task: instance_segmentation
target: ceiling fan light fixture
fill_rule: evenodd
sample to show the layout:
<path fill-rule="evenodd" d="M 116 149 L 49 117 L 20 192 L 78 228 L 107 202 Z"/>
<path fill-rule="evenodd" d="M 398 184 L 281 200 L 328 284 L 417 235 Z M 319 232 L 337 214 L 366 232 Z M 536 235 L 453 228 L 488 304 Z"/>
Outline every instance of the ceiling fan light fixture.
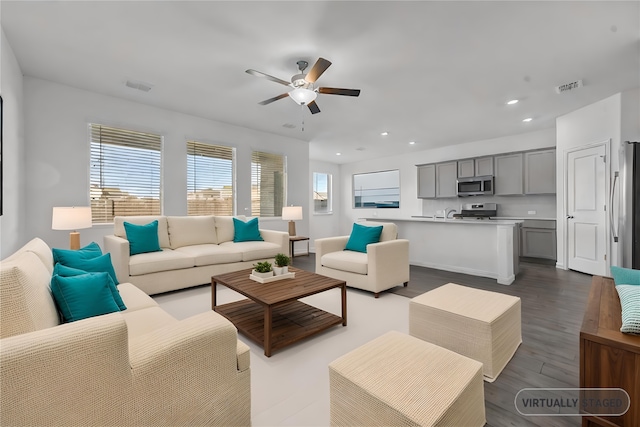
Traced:
<path fill-rule="evenodd" d="M 307 105 L 316 99 L 317 95 L 315 91 L 309 89 L 303 88 L 297 88 L 289 92 L 289 96 L 299 105 Z"/>

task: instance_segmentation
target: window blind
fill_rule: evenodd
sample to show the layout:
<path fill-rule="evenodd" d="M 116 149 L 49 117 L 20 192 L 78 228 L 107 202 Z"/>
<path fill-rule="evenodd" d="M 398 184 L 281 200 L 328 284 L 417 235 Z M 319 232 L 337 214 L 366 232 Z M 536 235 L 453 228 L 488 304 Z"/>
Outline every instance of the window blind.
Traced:
<path fill-rule="evenodd" d="M 282 208 L 286 202 L 286 173 L 285 166 L 286 160 L 284 156 L 276 154 L 256 151 L 252 152 L 251 169 L 251 215 L 262 217 L 277 217 L 282 215 Z"/>
<path fill-rule="evenodd" d="M 110 223 L 117 216 L 161 215 L 161 168 L 162 136 L 153 134 L 115 128 L 97 124 L 90 124 L 90 194 L 93 223 Z"/>
<path fill-rule="evenodd" d="M 234 160 L 234 148 L 192 141 L 187 141 L 187 215 L 234 215 L 234 184 L 233 180 Z"/>

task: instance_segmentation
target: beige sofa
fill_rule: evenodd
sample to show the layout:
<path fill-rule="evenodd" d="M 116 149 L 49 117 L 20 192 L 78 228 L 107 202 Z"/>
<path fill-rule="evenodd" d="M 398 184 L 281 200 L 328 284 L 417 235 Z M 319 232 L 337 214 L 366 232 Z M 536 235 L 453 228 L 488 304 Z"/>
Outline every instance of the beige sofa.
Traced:
<path fill-rule="evenodd" d="M 251 424 L 250 383 L 250 355 L 248 346 L 238 341 L 236 328 L 219 314 L 211 311 L 179 321 L 161 309 L 150 297 L 130 283 L 121 283 L 118 288 L 127 310 L 61 325 L 49 286 L 54 265 L 50 248 L 41 239 L 35 239 L 0 263 L 0 426 L 163 426 L 198 425 L 241 426 Z"/>
<path fill-rule="evenodd" d="M 315 272 L 318 274 L 346 281 L 347 286 L 373 292 L 377 299 L 380 292 L 402 284 L 407 285 L 410 277 L 409 254 L 409 241 L 405 239 L 397 239 L 397 226 L 392 223 L 388 223 L 367 221 L 360 224 L 366 226 L 383 226 L 379 242 L 367 245 L 367 253 L 345 250 L 350 236 L 344 236 L 316 239 L 314 243 L 316 251 L 316 265 Z"/>
<path fill-rule="evenodd" d="M 262 261 L 272 261 L 277 253 L 288 254 L 289 236 L 286 232 L 260 229 L 260 233 L 264 241 L 239 242 L 234 244 L 234 228 L 233 217 L 227 216 L 139 216 L 135 217 L 114 217 L 114 234 L 104 237 L 104 252 L 110 252 L 114 268 L 119 281 L 130 282 L 150 295 L 199 285 L 211 282 L 211 276 L 250 268 L 256 263 Z M 124 221 L 142 226 L 154 220 L 158 220 L 158 234 L 161 251 L 130 256 L 129 243 L 126 237 Z M 238 219 L 247 220 L 242 215 Z"/>

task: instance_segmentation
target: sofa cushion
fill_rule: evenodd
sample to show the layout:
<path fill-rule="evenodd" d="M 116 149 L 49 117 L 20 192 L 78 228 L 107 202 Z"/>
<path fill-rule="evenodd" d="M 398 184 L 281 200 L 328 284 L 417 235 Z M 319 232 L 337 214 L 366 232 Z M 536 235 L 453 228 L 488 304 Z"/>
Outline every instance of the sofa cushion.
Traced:
<path fill-rule="evenodd" d="M 194 258 L 184 253 L 165 248 L 161 251 L 157 252 L 139 254 L 130 257 L 129 266 L 130 275 L 134 276 L 164 271 L 195 267 Z"/>
<path fill-rule="evenodd" d="M 246 217 L 243 215 L 234 216 L 215 216 L 216 231 L 217 235 L 217 240 L 218 244 L 226 242 L 233 241 L 235 231 L 233 218 L 236 218 L 246 222 Z"/>
<path fill-rule="evenodd" d="M 61 262 L 63 265 L 88 272 L 98 273 L 99 272 L 107 272 L 111 277 L 115 285 L 119 284 L 117 278 L 111 259 L 111 254 L 109 253 L 104 254 L 104 255 L 91 259 L 87 259 L 77 258 L 79 259 L 68 258 L 65 262 Z"/>
<path fill-rule="evenodd" d="M 0 262 L 0 311 L 1 315 L 0 330 L 0 337 L 5 338 L 11 336 L 35 331 L 55 326 L 60 324 L 59 315 L 49 288 L 51 277 L 50 273 L 36 253 L 29 251 L 23 251 Z"/>
<path fill-rule="evenodd" d="M 632 284 L 620 284 L 615 287 L 620 299 L 621 305 L 621 310 L 622 324 L 620 331 L 624 333 L 639 334 L 640 336 L 640 286 Z"/>
<path fill-rule="evenodd" d="M 115 312 L 119 312 L 120 310 L 114 299 L 109 283 L 110 278 L 107 272 L 100 273 L 87 273 L 75 276 L 66 277 L 54 275 L 51 280 L 51 289 L 58 307 L 62 313 L 64 322 L 72 322 L 92 317 Z"/>
<path fill-rule="evenodd" d="M 130 342 L 134 339 L 148 333 L 174 323 L 178 321 L 177 320 L 159 307 L 151 307 L 139 310 L 123 312 L 122 315 L 127 325 L 128 334 L 128 338 Z"/>
<path fill-rule="evenodd" d="M 217 244 L 218 240 L 216 234 L 216 228 L 214 216 L 169 216 L 167 219 L 171 248 L 174 249 L 190 245 L 209 244 Z"/>
<path fill-rule="evenodd" d="M 345 250 L 343 251 L 331 252 L 322 256 L 321 261 L 321 265 L 325 267 L 343 271 L 351 272 L 364 275 L 368 274 L 367 253 Z"/>
<path fill-rule="evenodd" d="M 261 241 L 264 240 L 260 234 L 258 222 L 258 218 L 254 218 L 246 222 L 235 218 L 233 219 L 234 225 L 234 237 L 233 241 L 236 242 Z"/>
<path fill-rule="evenodd" d="M 65 265 L 80 259 L 90 259 L 98 257 L 102 255 L 102 251 L 98 244 L 93 242 L 77 250 L 72 250 L 56 248 L 52 248 L 53 260 L 55 266 L 55 263 L 60 263 Z"/>
<path fill-rule="evenodd" d="M 624 268 L 616 266 L 611 266 L 611 273 L 613 277 L 615 285 L 620 285 L 624 284 L 631 285 L 640 285 L 640 270 L 634 269 Z"/>
<path fill-rule="evenodd" d="M 158 220 L 158 237 L 161 248 L 169 248 L 170 244 L 166 216 L 116 216 L 114 219 L 114 235 L 126 239 L 126 232 L 124 228 L 124 221 L 134 224 L 141 225 L 147 224 L 155 220 Z"/>
<path fill-rule="evenodd" d="M 34 238 L 17 251 L 12 254 L 3 261 L 8 261 L 13 259 L 17 257 L 22 253 L 27 251 L 35 253 L 41 260 L 51 275 L 54 265 L 52 249 L 40 238 Z"/>
<path fill-rule="evenodd" d="M 225 250 L 234 253 L 242 253 L 242 261 L 251 261 L 270 258 L 274 258 L 276 254 L 281 251 L 281 247 L 278 245 L 273 243 L 261 241 L 251 241 L 247 242 L 226 242 L 220 245 Z"/>
<path fill-rule="evenodd" d="M 367 244 L 379 243 L 380 237 L 383 226 L 365 226 L 355 223 L 353 225 L 351 234 L 345 247 L 345 250 L 348 250 L 367 253 Z"/>
<path fill-rule="evenodd" d="M 147 224 L 143 225 L 132 224 L 126 221 L 123 223 L 129 245 L 130 255 L 133 255 L 141 253 L 156 252 L 161 250 L 158 235 L 158 220 L 155 220 Z"/>
<path fill-rule="evenodd" d="M 55 267 L 54 265 L 53 275 L 58 275 L 64 277 L 70 277 L 86 274 L 89 272 L 82 270 L 66 266 L 59 263 L 56 263 Z M 109 280 L 109 287 L 112 293 L 113 298 L 116 303 L 121 311 L 127 309 L 127 308 L 122 299 L 117 288 L 110 275 L 108 275 Z"/>
<path fill-rule="evenodd" d="M 184 246 L 175 250 L 193 257 L 196 266 L 200 266 L 220 264 L 239 262 L 242 261 L 242 253 L 228 250 L 227 246 L 222 246 L 214 244 L 204 244 L 200 245 Z"/>
<path fill-rule="evenodd" d="M 158 306 L 157 302 L 143 291 L 130 283 L 122 283 L 117 286 L 120 295 L 127 307 L 127 312 Z"/>

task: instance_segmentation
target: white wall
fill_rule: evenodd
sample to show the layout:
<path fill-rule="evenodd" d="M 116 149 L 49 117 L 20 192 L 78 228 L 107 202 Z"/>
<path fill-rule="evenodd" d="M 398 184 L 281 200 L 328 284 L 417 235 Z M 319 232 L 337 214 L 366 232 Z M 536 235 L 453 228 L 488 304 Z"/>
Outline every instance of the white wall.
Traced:
<path fill-rule="evenodd" d="M 26 146 L 27 206 L 20 211 L 26 218 L 26 230 L 23 241 L 38 235 L 53 247 L 68 247 L 68 232 L 51 230 L 52 206 L 89 205 L 89 162 L 88 123 L 97 123 L 135 130 L 158 133 L 164 136 L 163 167 L 163 215 L 186 215 L 186 139 L 192 139 L 229 145 L 237 147 L 237 214 L 249 214 L 250 202 L 250 153 L 254 149 L 287 155 L 288 204 L 304 204 L 309 196 L 309 150 L 307 142 L 243 128 L 83 90 L 31 77 L 24 78 Z M 82 246 L 94 240 L 102 245 L 103 236 L 112 233 L 113 226 L 96 226 L 81 231 Z M 261 227 L 286 231 L 287 224 L 279 218 L 260 220 Z M 301 234 L 309 232 L 308 217 L 297 223 Z"/>
<path fill-rule="evenodd" d="M 377 217 L 389 219 L 406 219 L 416 215 L 422 215 L 424 211 L 438 209 L 460 203 L 456 198 L 443 201 L 417 199 L 417 164 L 424 164 L 517 151 L 551 147 L 555 146 L 555 129 L 546 130 L 450 146 L 427 150 L 422 150 L 416 145 L 416 152 L 342 165 L 340 169 L 342 194 L 341 199 L 342 209 L 339 224 L 341 234 L 349 234 L 352 223 L 359 218 L 368 218 Z M 400 209 L 354 209 L 352 199 L 352 174 L 377 171 L 400 169 Z M 535 197 L 531 203 L 538 204 L 543 207 L 537 216 L 555 216 L 555 198 L 550 196 Z M 503 198 L 503 203 L 521 202 L 523 209 L 532 204 L 525 203 L 525 198 Z"/>
<path fill-rule="evenodd" d="M 613 172 L 621 170 L 622 165 L 619 154 L 622 148 L 621 142 L 623 129 L 625 134 L 625 139 L 637 140 L 640 136 L 638 129 L 638 116 L 639 90 L 635 89 L 628 92 L 617 94 L 563 116 L 557 118 L 556 122 L 557 138 L 557 176 L 564 177 L 565 173 L 565 157 L 568 150 L 592 144 L 611 140 L 609 156 L 611 177 Z M 566 268 L 566 213 L 567 196 L 564 182 L 560 178 L 557 182 L 557 231 L 558 241 L 557 250 L 558 258 L 557 267 Z M 611 244 L 609 252 L 612 265 L 629 265 L 622 258 L 622 252 L 617 244 Z M 630 230 L 631 213 L 630 200 L 619 218 L 621 222 L 621 229 Z M 628 184 L 623 191 L 625 203 L 630 195 L 630 188 Z M 611 187 L 611 182 L 607 182 L 607 192 Z M 626 108 L 623 114 L 623 104 Z"/>
<path fill-rule="evenodd" d="M 25 191 L 25 155 L 23 101 L 23 75 L 13 51 L 6 38 L 4 32 L 0 27 L 0 93 L 3 99 L 2 161 L 3 165 L 3 214 L 0 218 L 0 259 L 4 258 L 26 243 L 23 236 L 26 225 L 24 214 L 25 210 L 27 195 Z"/>
<path fill-rule="evenodd" d="M 340 170 L 339 165 L 332 163 L 310 160 L 309 165 L 309 206 L 308 211 L 311 218 L 309 223 L 310 229 L 309 233 L 310 241 L 310 251 L 315 253 L 315 247 L 314 243 L 315 239 L 340 235 L 340 216 L 342 208 L 341 199 L 342 187 L 341 189 Z M 329 214 L 313 214 L 313 182 L 312 180 L 314 172 L 331 174 L 332 178 L 332 207 L 333 213 Z"/>

